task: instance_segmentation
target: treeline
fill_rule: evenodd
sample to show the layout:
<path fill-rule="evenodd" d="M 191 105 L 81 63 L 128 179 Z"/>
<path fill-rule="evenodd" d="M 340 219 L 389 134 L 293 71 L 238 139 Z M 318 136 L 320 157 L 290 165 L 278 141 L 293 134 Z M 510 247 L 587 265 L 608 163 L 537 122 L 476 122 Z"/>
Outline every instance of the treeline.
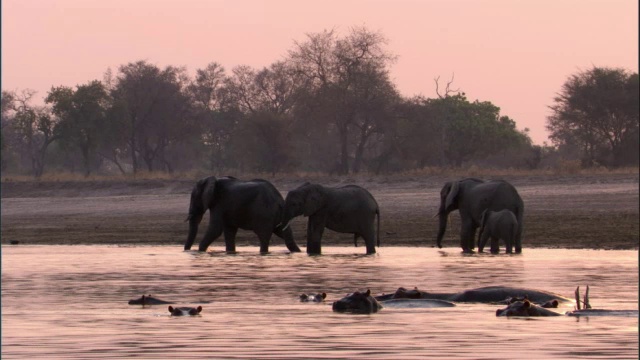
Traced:
<path fill-rule="evenodd" d="M 161 68 L 144 60 L 120 66 L 115 73 L 108 68 L 102 81 L 93 80 L 73 88 L 64 86 L 52 87 L 46 96 L 44 107 L 32 105 L 34 91 L 2 91 L 2 171 L 41 176 L 45 170 L 93 173 L 181 172 L 195 170 L 212 173 L 309 171 L 345 174 L 366 171 L 375 173 L 400 171 L 434 166 L 455 167 L 470 165 L 535 169 L 562 158 L 583 160 L 585 166 L 601 165 L 610 166 L 637 165 L 638 125 L 637 74 L 629 75 L 622 70 L 602 69 L 622 74 L 625 91 L 631 91 L 635 80 L 635 114 L 627 103 L 621 105 L 627 112 L 623 114 L 610 107 L 598 111 L 599 117 L 588 137 L 577 130 L 590 108 L 571 111 L 573 87 L 564 87 L 554 107 L 554 116 L 549 121 L 555 146 L 533 146 L 526 130 L 518 131 L 514 120 L 500 113 L 499 107 L 487 101 L 469 101 L 463 92 L 451 88 L 453 79 L 444 84 L 434 81 L 438 98 L 402 97 L 389 77 L 389 69 L 396 58 L 385 49 L 386 40 L 382 35 L 364 28 L 355 28 L 342 38 L 332 31 L 309 34 L 304 42 L 295 42 L 284 59 L 261 69 L 239 66 L 229 71 L 214 62 L 190 76 L 185 68 L 170 66 Z M 612 140 L 601 122 L 614 122 L 619 125 Z M 635 157 L 622 155 L 635 144 Z M 611 95 L 600 99 L 599 103 L 618 99 Z M 571 125 L 563 125 L 568 117 Z"/>

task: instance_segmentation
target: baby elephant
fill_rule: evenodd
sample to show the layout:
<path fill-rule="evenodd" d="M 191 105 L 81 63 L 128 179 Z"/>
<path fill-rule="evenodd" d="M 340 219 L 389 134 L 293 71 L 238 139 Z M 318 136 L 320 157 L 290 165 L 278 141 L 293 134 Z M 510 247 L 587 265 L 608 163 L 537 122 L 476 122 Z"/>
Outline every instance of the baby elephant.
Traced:
<path fill-rule="evenodd" d="M 509 210 L 504 209 L 500 211 L 485 210 L 482 214 L 481 221 L 481 225 L 478 237 L 478 251 L 482 253 L 488 239 L 491 238 L 491 253 L 495 254 L 499 253 L 499 241 L 500 239 L 504 240 L 506 247 L 506 253 L 513 253 L 513 246 L 516 239 L 518 228 L 518 222 L 515 215 Z"/>

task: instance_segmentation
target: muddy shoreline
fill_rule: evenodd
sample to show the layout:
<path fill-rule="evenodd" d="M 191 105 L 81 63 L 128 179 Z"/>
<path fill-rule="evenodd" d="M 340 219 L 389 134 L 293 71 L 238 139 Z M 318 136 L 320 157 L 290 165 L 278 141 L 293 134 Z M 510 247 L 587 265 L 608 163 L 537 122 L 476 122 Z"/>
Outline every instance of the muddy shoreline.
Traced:
<path fill-rule="evenodd" d="M 164 179 L 144 180 L 54 181 L 3 181 L 1 185 L 2 207 L 2 244 L 18 241 L 22 244 L 161 244 L 181 246 L 186 238 L 187 225 L 184 221 L 189 203 L 189 194 L 195 179 L 168 180 Z M 515 185 L 525 203 L 525 228 L 523 248 L 639 249 L 639 187 L 637 174 L 549 175 L 522 175 L 491 177 L 505 179 Z M 401 177 L 266 177 L 284 194 L 305 181 L 319 182 L 331 186 L 357 184 L 369 189 L 376 198 L 381 208 L 381 246 L 401 246 L 434 247 L 438 220 L 433 218 L 439 204 L 439 192 L 444 182 L 461 177 L 405 175 Z M 445 247 L 459 247 L 459 219 L 456 211 L 453 215 L 443 243 Z M 322 242 L 327 245 L 353 246 L 351 235 L 326 231 Z M 292 223 L 295 239 L 304 250 L 307 219 L 297 217 Z M 256 247 L 259 243 L 253 233 L 240 230 L 237 237 L 237 246 L 251 245 Z M 225 246 L 221 237 L 212 244 L 217 251 Z M 272 245 L 283 246 L 283 240 L 273 236 Z M 206 226 L 206 219 L 200 227 Z"/>

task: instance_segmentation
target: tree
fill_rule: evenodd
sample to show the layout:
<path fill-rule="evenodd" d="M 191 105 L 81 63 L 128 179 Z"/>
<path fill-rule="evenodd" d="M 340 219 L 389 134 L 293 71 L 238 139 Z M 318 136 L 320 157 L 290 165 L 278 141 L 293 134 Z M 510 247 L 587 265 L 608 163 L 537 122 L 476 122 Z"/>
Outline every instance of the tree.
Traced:
<path fill-rule="evenodd" d="M 96 160 L 96 151 L 107 129 L 106 124 L 106 113 L 108 94 L 100 81 L 95 80 L 83 85 L 78 85 L 75 91 L 69 87 L 62 86 L 52 88 L 44 101 L 52 106 L 52 111 L 59 119 L 58 127 L 61 143 L 78 149 L 82 156 L 85 177 L 89 175 Z"/>
<path fill-rule="evenodd" d="M 298 101 L 305 79 L 285 62 L 277 62 L 258 71 L 245 66 L 236 67 L 233 71 L 233 75 L 228 84 L 228 90 L 243 116 L 237 130 L 238 138 L 235 142 L 237 149 L 242 149 L 247 160 L 254 162 L 258 170 L 270 172 L 274 174 L 279 171 L 290 163 L 292 151 L 292 135 L 293 119 L 292 112 Z M 238 140 L 247 143 L 239 147 Z"/>
<path fill-rule="evenodd" d="M 550 107 L 553 113 L 547 120 L 547 129 L 551 132 L 550 139 L 557 145 L 564 145 L 574 140 L 582 145 L 583 166 L 591 166 L 598 164 L 615 167 L 629 165 L 629 160 L 638 159 L 638 136 L 640 97 L 637 73 L 630 73 L 624 69 L 592 67 L 594 68 L 571 75 L 564 84 L 561 90 L 554 99 L 554 104 Z"/>
<path fill-rule="evenodd" d="M 122 122 L 122 126 L 126 131 L 127 146 L 131 159 L 134 174 L 140 169 L 140 159 L 145 163 L 148 171 L 154 171 L 155 167 L 159 165 L 167 171 L 172 172 L 173 168 L 167 156 L 167 151 L 178 142 L 182 141 L 194 132 L 194 115 L 190 97 L 185 93 L 186 77 L 184 69 L 170 66 L 161 69 L 144 61 L 140 61 L 121 66 L 111 95 L 115 106 L 114 112 L 118 113 Z"/>
<path fill-rule="evenodd" d="M 27 157 L 30 164 L 31 171 L 34 177 L 38 178 L 42 176 L 46 162 L 46 156 L 49 145 L 59 138 L 56 127 L 56 121 L 51 115 L 49 111 L 46 107 L 40 107 L 29 105 L 36 92 L 29 88 L 14 96 L 14 103 L 12 107 L 16 112 L 10 122 L 11 131 L 14 135 L 14 145 L 23 155 Z"/>
<path fill-rule="evenodd" d="M 380 102 L 379 96 L 372 96 L 374 87 L 387 81 L 387 67 L 395 58 L 383 48 L 387 40 L 379 33 L 370 31 L 363 27 L 352 29 L 347 36 L 340 38 L 332 31 L 325 31 L 321 33 L 307 35 L 307 41 L 303 43 L 296 42 L 293 50 L 289 51 L 289 59 L 298 73 L 307 77 L 311 100 L 306 102 L 306 106 L 314 112 L 308 116 L 333 127 L 338 138 L 339 152 L 338 172 L 346 175 L 349 171 L 349 158 L 368 141 L 371 131 L 372 118 L 363 113 L 363 110 L 374 108 L 372 102 Z M 351 132 L 359 130 L 360 136 L 353 137 Z M 361 159 L 360 159 L 354 170 L 359 170 Z M 372 81 L 372 77 L 380 77 L 379 81 Z"/>
<path fill-rule="evenodd" d="M 227 84 L 229 80 L 223 66 L 213 61 L 203 69 L 198 69 L 194 80 L 187 88 L 193 99 L 201 136 L 194 142 L 201 144 L 206 155 L 207 169 L 211 171 L 220 171 L 230 162 L 226 159 L 230 156 L 229 141 L 235 130 L 238 112 L 235 105 L 230 98 Z M 193 147 L 198 147 L 197 143 Z"/>

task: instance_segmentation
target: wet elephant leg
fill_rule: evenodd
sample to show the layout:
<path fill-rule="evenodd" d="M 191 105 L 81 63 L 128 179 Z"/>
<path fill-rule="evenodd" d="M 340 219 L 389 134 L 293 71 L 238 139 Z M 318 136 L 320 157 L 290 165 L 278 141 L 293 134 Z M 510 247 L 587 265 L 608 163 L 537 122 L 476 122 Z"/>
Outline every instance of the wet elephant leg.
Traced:
<path fill-rule="evenodd" d="M 321 254 L 321 239 L 323 234 L 324 228 L 324 222 L 316 216 L 310 216 L 309 218 L 307 230 L 307 254 Z"/>
<path fill-rule="evenodd" d="M 470 253 L 475 248 L 474 243 L 476 228 L 472 222 L 468 221 L 462 223 L 461 230 L 461 247 L 465 253 Z"/>
<path fill-rule="evenodd" d="M 513 244 L 511 239 L 510 241 L 507 237 L 504 241 L 505 241 L 506 253 L 510 254 L 513 253 Z"/>
<path fill-rule="evenodd" d="M 488 229 L 485 229 L 480 235 L 478 243 L 478 250 L 479 252 L 483 252 L 483 250 L 489 238 L 489 234 Z"/>
<path fill-rule="evenodd" d="M 367 254 L 374 254 L 376 253 L 375 244 L 375 232 L 371 229 L 359 235 L 364 239 L 367 251 Z"/>
<path fill-rule="evenodd" d="M 516 236 L 514 240 L 515 244 L 515 252 L 518 254 L 522 252 L 522 243 L 523 227 L 522 220 L 520 220 L 518 224 L 518 232 L 517 230 Z"/>
<path fill-rule="evenodd" d="M 274 233 L 277 236 L 283 239 L 289 251 L 294 252 L 299 252 L 301 251 L 297 244 L 295 242 L 293 238 L 292 231 L 290 227 L 286 228 L 288 229 L 282 230 L 275 230 Z"/>
<path fill-rule="evenodd" d="M 265 230 L 263 229 L 261 230 L 257 230 L 256 233 L 258 236 L 260 243 L 260 252 L 263 253 L 268 253 L 270 240 L 272 233 L 273 232 L 269 229 Z"/>
<path fill-rule="evenodd" d="M 236 247 L 235 240 L 238 228 L 230 227 L 225 227 L 224 231 L 225 243 L 226 251 L 229 252 L 234 252 L 236 251 Z"/>
<path fill-rule="evenodd" d="M 222 234 L 223 230 L 223 226 L 221 221 L 216 220 L 215 214 L 211 214 L 208 228 L 202 240 L 199 245 L 199 251 L 206 251 L 212 242 Z"/>
<path fill-rule="evenodd" d="M 490 250 L 492 254 L 498 254 L 499 252 L 499 238 L 492 236 L 491 239 L 491 248 Z"/>

